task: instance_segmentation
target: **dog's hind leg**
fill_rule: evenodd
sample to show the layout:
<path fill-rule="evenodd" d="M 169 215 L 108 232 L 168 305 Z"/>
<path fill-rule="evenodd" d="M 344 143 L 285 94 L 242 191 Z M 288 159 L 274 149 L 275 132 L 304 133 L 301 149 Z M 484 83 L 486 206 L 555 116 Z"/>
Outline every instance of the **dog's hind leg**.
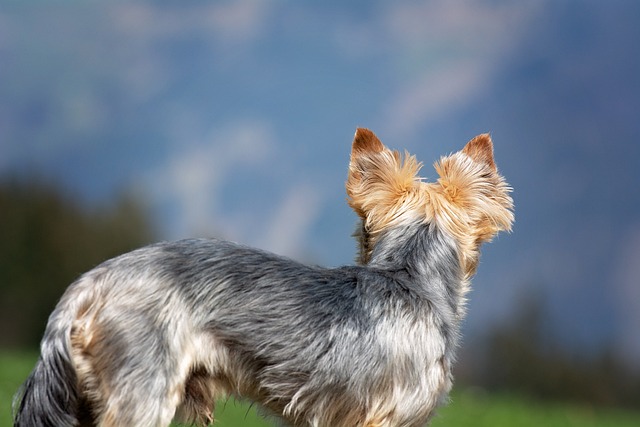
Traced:
<path fill-rule="evenodd" d="M 183 353 L 184 348 L 179 331 L 157 324 L 156 320 L 140 314 L 128 313 L 126 320 L 109 321 L 104 317 L 84 324 L 82 328 L 76 328 L 72 337 L 74 360 L 82 390 L 97 426 L 104 427 L 126 426 L 147 427 L 169 426 L 178 406 L 184 397 L 186 380 L 190 372 L 190 363 Z"/>

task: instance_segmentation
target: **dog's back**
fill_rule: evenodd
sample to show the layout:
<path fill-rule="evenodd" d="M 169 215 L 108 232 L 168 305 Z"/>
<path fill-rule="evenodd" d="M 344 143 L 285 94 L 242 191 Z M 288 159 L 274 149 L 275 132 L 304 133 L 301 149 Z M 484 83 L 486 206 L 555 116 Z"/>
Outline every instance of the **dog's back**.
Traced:
<path fill-rule="evenodd" d="M 99 415 L 92 421 L 100 425 L 161 425 L 170 421 L 176 409 L 187 420 L 203 423 L 211 422 L 213 402 L 227 393 L 261 402 L 264 408 L 296 424 L 315 420 L 320 425 L 360 425 L 372 416 L 372 411 L 390 417 L 415 419 L 418 411 L 426 415 L 450 386 L 447 348 L 453 348 L 455 309 L 442 298 L 442 286 L 455 279 L 457 266 L 453 248 L 440 251 L 450 256 L 443 260 L 427 253 L 404 259 L 410 263 L 422 258 L 443 264 L 431 269 L 431 287 L 415 282 L 406 268 L 396 271 L 358 266 L 330 269 L 308 266 L 265 252 L 217 240 L 194 239 L 150 246 L 111 260 L 91 271 L 69 289 L 52 316 L 44 339 L 41 359 L 25 385 L 15 424 L 23 426 L 41 425 L 74 426 L 89 414 Z M 415 372 L 429 372 L 428 379 L 411 374 Z M 400 405 L 408 409 L 404 416 L 396 408 Z M 431 233 L 426 224 L 423 233 Z"/>

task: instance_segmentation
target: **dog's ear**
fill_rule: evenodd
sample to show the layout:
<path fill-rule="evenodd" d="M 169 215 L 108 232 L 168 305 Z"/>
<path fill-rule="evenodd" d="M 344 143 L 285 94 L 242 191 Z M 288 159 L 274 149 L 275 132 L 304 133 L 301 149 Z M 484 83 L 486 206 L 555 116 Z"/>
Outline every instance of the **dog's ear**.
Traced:
<path fill-rule="evenodd" d="M 372 168 L 371 164 L 376 157 L 381 153 L 388 150 L 371 130 L 364 128 L 357 128 L 353 140 L 349 168 L 349 173 L 347 185 L 347 192 L 350 193 L 350 187 L 352 189 L 362 181 L 365 171 Z"/>
<path fill-rule="evenodd" d="M 357 128 L 352 145 L 352 149 L 351 156 L 352 160 L 359 155 L 366 153 L 378 153 L 383 151 L 385 147 L 377 137 L 371 130 L 364 128 Z"/>
<path fill-rule="evenodd" d="M 494 159 L 493 152 L 493 146 L 490 135 L 486 133 L 477 136 L 470 140 L 465 146 L 462 151 L 477 163 L 485 164 L 495 171 L 497 170 Z"/>
<path fill-rule="evenodd" d="M 361 203 L 358 202 L 359 197 L 364 191 L 362 183 L 365 178 L 363 175 L 370 166 L 373 157 L 385 150 L 384 145 L 371 130 L 364 128 L 357 128 L 353 139 L 350 160 L 348 178 L 346 184 L 346 188 L 350 205 L 360 217 L 364 218 L 366 216 Z"/>
<path fill-rule="evenodd" d="M 362 128 L 358 128 L 353 140 L 349 170 L 346 186 L 349 204 L 362 219 L 367 218 L 367 225 L 371 226 L 371 222 L 377 222 L 379 226 L 383 221 L 378 218 L 387 214 L 392 206 L 396 204 L 409 189 L 413 188 L 418 180 L 417 173 L 421 165 L 414 157 L 405 153 L 404 157 L 396 151 L 392 151 L 385 147 L 372 131 Z"/>

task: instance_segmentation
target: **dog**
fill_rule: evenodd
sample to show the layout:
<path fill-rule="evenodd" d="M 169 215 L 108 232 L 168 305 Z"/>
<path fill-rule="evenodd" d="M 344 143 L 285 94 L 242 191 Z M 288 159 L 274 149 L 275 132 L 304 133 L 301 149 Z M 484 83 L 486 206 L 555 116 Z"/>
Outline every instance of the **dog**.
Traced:
<path fill-rule="evenodd" d="M 14 399 L 14 425 L 22 427 L 47 426 L 168 426 L 173 419 L 202 426 L 213 423 L 215 401 L 227 395 L 257 403 L 265 414 L 275 416 L 287 425 L 311 427 L 371 427 L 422 426 L 430 420 L 437 406 L 445 403 L 452 384 L 452 367 L 465 311 L 465 298 L 478 263 L 480 246 L 502 230 L 510 230 L 514 219 L 511 189 L 496 168 L 490 136 L 486 134 L 471 139 L 462 150 L 445 157 L 435 164 L 440 179 L 428 183 L 417 175 L 421 165 L 414 156 L 387 149 L 369 129 L 358 128 L 353 141 L 346 187 L 349 204 L 360 218 L 356 235 L 359 246 L 356 265 L 328 269 L 306 265 L 271 253 L 216 239 L 192 239 L 154 244 L 111 259 L 84 274 L 66 290 L 49 319 L 36 366 Z"/>

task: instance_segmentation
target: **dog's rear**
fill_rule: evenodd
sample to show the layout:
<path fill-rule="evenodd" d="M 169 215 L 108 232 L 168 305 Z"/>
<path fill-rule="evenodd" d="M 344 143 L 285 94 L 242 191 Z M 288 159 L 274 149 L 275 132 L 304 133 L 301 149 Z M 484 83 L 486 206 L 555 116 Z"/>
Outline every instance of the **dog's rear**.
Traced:
<path fill-rule="evenodd" d="M 72 325 L 73 313 L 80 302 L 84 301 L 84 292 L 79 292 L 79 283 L 75 283 L 67 292 L 51 315 L 41 345 L 41 354 L 34 369 L 14 398 L 14 427 L 61 427 L 82 425 L 84 416 L 80 397 L 77 385 L 77 377 L 72 361 L 71 347 L 69 338 Z"/>

